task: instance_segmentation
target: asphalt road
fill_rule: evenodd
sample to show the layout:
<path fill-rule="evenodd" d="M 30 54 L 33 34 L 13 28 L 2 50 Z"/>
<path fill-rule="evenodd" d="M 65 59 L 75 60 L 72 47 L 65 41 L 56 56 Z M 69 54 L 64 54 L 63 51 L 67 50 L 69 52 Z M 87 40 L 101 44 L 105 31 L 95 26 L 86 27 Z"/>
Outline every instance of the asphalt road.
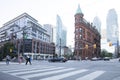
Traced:
<path fill-rule="evenodd" d="M 60 62 L 56 62 L 40 61 L 32 61 L 32 65 L 25 65 L 25 63 L 20 64 L 18 63 L 10 63 L 10 65 L 6 65 L 4 62 L 0 62 L 0 80 L 120 80 L 120 62 L 111 60 L 112 61 L 91 61 L 87 60 L 89 61 L 68 61 L 64 63 Z"/>

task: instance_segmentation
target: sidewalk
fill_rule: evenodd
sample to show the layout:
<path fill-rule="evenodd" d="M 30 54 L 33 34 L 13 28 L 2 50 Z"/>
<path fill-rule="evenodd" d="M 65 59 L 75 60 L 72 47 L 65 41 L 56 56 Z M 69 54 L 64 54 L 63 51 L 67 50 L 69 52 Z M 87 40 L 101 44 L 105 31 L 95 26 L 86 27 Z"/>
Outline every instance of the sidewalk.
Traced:
<path fill-rule="evenodd" d="M 120 80 L 120 77 L 116 77 L 118 78 L 116 78 L 112 80 Z"/>
<path fill-rule="evenodd" d="M 14 62 L 10 61 L 9 64 L 21 64 L 25 65 L 26 62 L 18 63 L 20 62 Z M 6 61 L 0 61 L 0 65 L 1 65 L 5 64 L 6 66 Z M 38 63 L 38 60 L 33 60 L 31 61 L 33 65 L 33 63 Z M 40 61 L 39 60 L 39 62 L 40 62 Z M 43 61 L 42 60 L 42 62 L 43 62 Z M 29 64 L 29 63 L 28 62 L 28 64 Z"/>
<path fill-rule="evenodd" d="M 0 65 L 6 64 L 6 62 L 4 61 L 0 61 Z M 17 62 L 9 62 L 9 64 L 20 64 Z M 25 63 L 20 63 L 23 64 Z"/>
<path fill-rule="evenodd" d="M 110 59 L 111 62 L 119 62 L 119 58 L 114 58 L 116 59 Z"/>

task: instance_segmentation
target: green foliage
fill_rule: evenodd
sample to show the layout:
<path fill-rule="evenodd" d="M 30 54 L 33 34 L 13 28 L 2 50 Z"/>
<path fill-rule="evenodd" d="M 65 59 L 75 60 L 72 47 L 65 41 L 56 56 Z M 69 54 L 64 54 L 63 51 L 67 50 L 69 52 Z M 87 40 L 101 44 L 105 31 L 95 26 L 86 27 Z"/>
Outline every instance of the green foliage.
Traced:
<path fill-rule="evenodd" d="M 0 53 L 0 61 L 2 61 L 2 60 L 3 56 L 2 58 L 3 53 Z"/>
<path fill-rule="evenodd" d="M 108 57 L 111 57 L 112 59 L 113 54 L 112 53 L 108 53 Z"/>
<path fill-rule="evenodd" d="M 3 46 L 0 46 L 0 61 L 2 61 L 3 57 Z"/>
<path fill-rule="evenodd" d="M 54 59 L 55 58 L 59 56 L 57 54 L 53 54 Z"/>
<path fill-rule="evenodd" d="M 67 54 L 63 55 L 63 56 L 68 59 L 72 59 L 73 58 L 73 54 Z"/>
<path fill-rule="evenodd" d="M 17 54 L 13 53 L 13 50 L 16 50 L 14 44 L 10 42 L 9 42 L 5 44 L 4 45 L 3 50 L 4 54 L 3 52 L 3 58 L 7 56 L 5 55 L 10 55 L 12 57 L 17 56 Z M 12 53 L 11 51 L 12 49 Z"/>
<path fill-rule="evenodd" d="M 112 59 L 113 54 L 108 52 L 108 51 L 104 49 L 101 51 L 101 55 L 99 55 L 103 58 L 104 57 L 111 57 Z"/>

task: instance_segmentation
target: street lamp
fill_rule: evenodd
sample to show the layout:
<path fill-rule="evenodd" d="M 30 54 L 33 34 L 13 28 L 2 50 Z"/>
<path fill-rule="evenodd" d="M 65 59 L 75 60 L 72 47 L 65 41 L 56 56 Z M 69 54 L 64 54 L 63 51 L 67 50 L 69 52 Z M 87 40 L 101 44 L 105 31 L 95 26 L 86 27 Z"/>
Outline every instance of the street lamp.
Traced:
<path fill-rule="evenodd" d="M 119 51 L 119 39 L 117 39 L 117 57 L 119 57 L 120 56 Z"/>
<path fill-rule="evenodd" d="M 31 28 L 29 24 L 28 28 L 27 26 L 25 26 L 22 28 L 23 34 L 22 32 L 23 36 L 22 35 L 23 39 L 23 52 L 22 56 L 24 54 L 25 42 L 26 37 L 27 39 L 27 35 L 25 35 L 29 33 L 26 31 L 24 31 L 30 28 Z"/>

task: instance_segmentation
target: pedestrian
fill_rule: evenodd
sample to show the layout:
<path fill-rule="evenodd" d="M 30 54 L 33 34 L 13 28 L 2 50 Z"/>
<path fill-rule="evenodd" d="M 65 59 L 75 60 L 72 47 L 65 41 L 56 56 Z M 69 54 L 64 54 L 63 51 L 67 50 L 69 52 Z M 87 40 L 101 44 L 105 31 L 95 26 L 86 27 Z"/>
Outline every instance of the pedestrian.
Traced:
<path fill-rule="evenodd" d="M 19 64 L 23 63 L 22 62 L 22 56 L 19 56 Z"/>
<path fill-rule="evenodd" d="M 26 66 L 29 61 L 30 66 L 31 64 L 31 60 L 30 56 L 26 56 Z"/>
<path fill-rule="evenodd" d="M 6 57 L 6 64 L 9 65 L 10 57 L 8 54 Z"/>

